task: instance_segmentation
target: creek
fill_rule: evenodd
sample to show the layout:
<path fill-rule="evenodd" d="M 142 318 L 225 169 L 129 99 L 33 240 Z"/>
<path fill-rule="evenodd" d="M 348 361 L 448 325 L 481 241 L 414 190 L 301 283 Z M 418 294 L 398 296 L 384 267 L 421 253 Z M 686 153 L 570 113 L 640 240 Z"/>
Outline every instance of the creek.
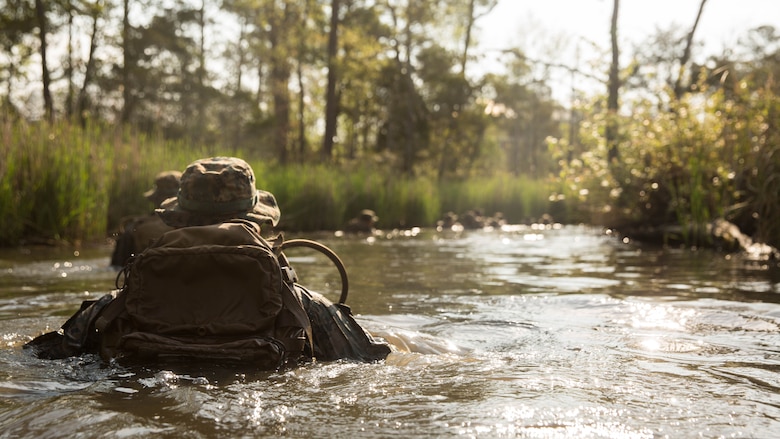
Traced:
<path fill-rule="evenodd" d="M 118 437 L 347 437 L 351 438 L 512 437 L 546 438 L 777 437 L 780 431 L 780 272 L 776 262 L 706 249 L 660 248 L 622 240 L 600 229 L 578 226 L 552 227 L 513 226 L 492 230 L 440 232 L 431 229 L 386 232 L 372 236 L 306 235 L 330 247 L 341 257 L 349 273 L 350 291 L 347 303 L 366 330 L 391 342 L 397 350 L 384 361 L 371 364 L 345 362 L 315 363 L 281 373 L 222 369 L 194 364 L 174 370 L 152 366 L 133 369 L 107 364 L 90 355 L 62 360 L 37 360 L 21 348 L 37 334 L 58 328 L 87 299 L 95 299 L 113 290 L 116 272 L 108 267 L 110 246 L 78 250 L 29 248 L 0 250 L 0 438 Z M 338 272 L 324 256 L 303 247 L 285 251 L 304 286 L 337 300 L 340 286 Z"/>

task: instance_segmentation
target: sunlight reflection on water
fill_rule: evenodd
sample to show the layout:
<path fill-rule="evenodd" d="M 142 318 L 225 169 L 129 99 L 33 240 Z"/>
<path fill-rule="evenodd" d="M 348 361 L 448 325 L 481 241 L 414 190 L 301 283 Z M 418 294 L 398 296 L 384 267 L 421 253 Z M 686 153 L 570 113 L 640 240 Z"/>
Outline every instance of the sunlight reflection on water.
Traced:
<path fill-rule="evenodd" d="M 4 347 L 0 354 L 0 427 L 8 437 L 100 436 L 233 437 L 319 437 L 332 435 L 374 438 L 397 437 L 573 437 L 582 438 L 721 437 L 770 437 L 780 429 L 780 279 L 774 267 L 756 268 L 754 264 L 713 252 L 656 248 L 624 243 L 587 227 L 534 229 L 520 226 L 487 232 L 388 232 L 371 238 L 325 235 L 315 237 L 336 251 L 348 267 L 352 289 L 348 302 L 366 329 L 395 343 L 398 351 L 378 364 L 318 363 L 283 372 L 259 372 L 190 365 L 178 369 L 130 368 L 102 365 L 95 356 L 46 362 L 22 354 L 20 347 L 31 336 L 60 324 L 86 298 L 94 298 L 113 290 L 114 272 L 106 268 L 108 256 L 83 255 L 13 262 L 3 258 L 0 280 L 0 330 Z M 290 257 L 304 285 L 336 291 L 340 282 L 334 268 L 317 257 L 303 252 Z"/>

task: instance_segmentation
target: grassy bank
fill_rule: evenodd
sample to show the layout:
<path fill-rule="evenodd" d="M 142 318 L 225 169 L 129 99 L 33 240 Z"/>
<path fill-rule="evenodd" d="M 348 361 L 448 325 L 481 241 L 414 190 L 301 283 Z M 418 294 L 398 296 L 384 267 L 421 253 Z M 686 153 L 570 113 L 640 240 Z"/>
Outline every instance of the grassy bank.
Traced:
<path fill-rule="evenodd" d="M 34 242 L 84 242 L 101 240 L 115 232 L 123 217 L 147 213 L 153 207 L 141 194 L 150 188 L 157 172 L 172 169 L 183 170 L 192 160 L 213 155 L 232 155 L 245 158 L 255 169 L 258 186 L 275 194 L 282 210 L 281 228 L 301 231 L 338 229 L 362 209 L 373 209 L 379 214 L 381 227 L 433 226 L 443 213 L 479 209 L 488 214 L 501 211 L 510 222 L 525 221 L 549 212 L 550 183 L 499 174 L 463 182 L 439 182 L 425 178 L 402 178 L 384 171 L 376 165 L 346 169 L 319 165 L 276 167 L 238 151 L 219 147 L 197 147 L 107 127 L 93 126 L 82 129 L 64 123 L 52 125 L 4 121 L 2 126 L 3 158 L 0 164 L 0 246 L 8 246 Z"/>

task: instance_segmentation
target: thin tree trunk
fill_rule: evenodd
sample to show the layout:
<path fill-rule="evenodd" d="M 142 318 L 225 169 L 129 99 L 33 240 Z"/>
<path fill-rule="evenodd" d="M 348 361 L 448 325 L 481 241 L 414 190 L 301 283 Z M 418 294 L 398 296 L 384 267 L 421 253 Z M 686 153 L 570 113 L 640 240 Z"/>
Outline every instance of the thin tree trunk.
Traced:
<path fill-rule="evenodd" d="M 274 142 L 277 147 L 277 156 L 280 164 L 286 164 L 289 160 L 289 153 L 288 149 L 290 125 L 290 101 L 289 82 L 291 75 L 291 69 L 289 65 L 287 45 L 284 45 L 285 37 L 281 34 L 286 31 L 285 25 L 288 21 L 287 16 L 288 12 L 285 8 L 271 24 L 269 32 L 269 41 L 272 52 L 272 65 L 270 69 L 270 78 L 274 117 Z"/>
<path fill-rule="evenodd" d="M 73 63 L 73 26 L 74 16 L 73 9 L 69 3 L 67 12 L 68 14 L 68 35 L 67 58 L 67 63 L 65 75 L 68 82 L 66 102 L 65 105 L 66 117 L 70 120 L 72 117 L 75 110 L 74 100 L 75 92 L 75 86 L 73 78 L 74 70 Z"/>
<path fill-rule="evenodd" d="M 688 33 L 685 48 L 680 60 L 679 72 L 674 85 L 674 89 L 675 97 L 679 100 L 682 96 L 684 92 L 684 88 L 682 84 L 685 69 L 690 59 L 695 32 L 702 16 L 704 7 L 707 1 L 708 0 L 701 0 L 700 6 L 693 26 L 690 32 Z"/>
<path fill-rule="evenodd" d="M 332 0 L 331 5 L 331 14 L 329 35 L 327 52 L 328 60 L 328 67 L 326 99 L 325 129 L 323 141 L 322 156 L 323 160 L 330 160 L 332 157 L 335 138 L 337 134 L 338 104 L 338 97 L 336 86 L 339 79 L 337 68 L 338 35 L 339 25 L 340 0 Z"/>
<path fill-rule="evenodd" d="M 47 41 L 46 36 L 48 29 L 45 7 L 42 0 L 35 0 L 36 15 L 39 28 L 40 50 L 42 75 L 44 108 L 45 116 L 48 121 L 52 122 L 54 117 L 53 110 L 53 103 L 50 90 L 50 73 L 47 66 Z"/>
<path fill-rule="evenodd" d="M 236 87 L 235 92 L 236 96 L 242 92 L 243 71 L 246 60 L 246 56 L 244 50 L 243 44 L 247 34 L 246 29 L 247 26 L 245 17 L 239 17 L 240 22 L 240 30 L 238 42 L 237 47 L 238 65 L 236 71 Z"/>
<path fill-rule="evenodd" d="M 301 164 L 305 162 L 306 147 L 307 145 L 305 134 L 305 84 L 303 78 L 303 74 L 302 67 L 303 63 L 302 56 L 300 56 L 297 65 L 297 76 L 299 88 L 298 115 L 298 160 Z"/>
<path fill-rule="evenodd" d="M 460 67 L 462 75 L 465 75 L 466 66 L 467 66 L 469 52 L 471 48 L 473 27 L 478 19 L 490 13 L 494 9 L 498 2 L 496 1 L 491 2 L 485 10 L 478 15 L 475 15 L 477 6 L 476 4 L 478 0 L 470 0 L 468 5 L 469 11 L 468 9 L 467 25 L 464 39 L 464 43 Z"/>
<path fill-rule="evenodd" d="M 201 5 L 198 17 L 198 24 L 200 28 L 199 54 L 198 55 L 199 66 L 197 72 L 198 87 L 196 111 L 197 111 L 197 125 L 193 131 L 198 142 L 202 142 L 204 130 L 206 109 L 206 100 L 204 95 L 206 79 L 205 52 L 205 29 L 206 25 L 205 14 L 206 0 L 201 0 Z"/>
<path fill-rule="evenodd" d="M 475 8 L 475 0 L 469 0 L 469 8 L 467 20 L 468 20 L 464 40 L 464 45 L 462 55 L 460 69 L 461 67 L 461 74 L 465 75 L 466 68 L 468 57 L 468 52 L 470 47 L 471 39 L 471 33 L 475 20 L 474 14 Z"/>
<path fill-rule="evenodd" d="M 133 104 L 132 99 L 130 79 L 130 66 L 132 57 L 129 51 L 129 43 L 130 29 L 129 18 L 130 0 L 123 0 L 123 16 L 122 39 L 123 64 L 121 73 L 122 77 L 122 87 L 123 105 L 120 120 L 124 123 L 130 120 Z"/>
<path fill-rule="evenodd" d="M 608 114 L 605 137 L 608 148 L 608 160 L 611 162 L 619 158 L 617 139 L 618 128 L 616 119 L 618 111 L 620 82 L 619 73 L 619 53 L 617 24 L 618 26 L 619 0 L 614 0 L 613 13 L 611 23 L 611 37 L 612 59 L 610 67 L 608 85 L 608 100 L 607 104 Z"/>
<path fill-rule="evenodd" d="M 94 56 L 96 50 L 98 27 L 98 13 L 96 9 L 93 16 L 93 22 L 92 31 L 90 37 L 90 44 L 88 57 L 86 65 L 83 84 L 79 92 L 76 104 L 77 117 L 82 127 L 86 126 L 87 96 L 87 88 L 91 83 L 93 78 L 95 61 Z"/>

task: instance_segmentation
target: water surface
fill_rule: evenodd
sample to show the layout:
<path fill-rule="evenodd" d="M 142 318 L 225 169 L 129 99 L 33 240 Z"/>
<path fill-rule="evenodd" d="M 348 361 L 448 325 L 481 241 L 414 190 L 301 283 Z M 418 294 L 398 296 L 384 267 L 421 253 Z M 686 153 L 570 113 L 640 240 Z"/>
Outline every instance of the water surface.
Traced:
<path fill-rule="evenodd" d="M 45 330 L 57 329 L 84 299 L 96 298 L 114 289 L 115 272 L 108 268 L 110 247 L 82 250 L 5 250 L 0 255 L 0 437 L 286 437 L 524 437 L 535 438 L 776 437 L 780 431 L 780 271 L 775 263 L 707 250 L 664 249 L 625 242 L 598 229 L 575 227 L 540 229 L 515 227 L 499 230 L 440 233 L 430 230 L 385 233 L 375 237 L 311 235 L 339 253 L 351 276 L 348 303 L 366 329 L 393 342 L 398 351 L 377 364 L 319 363 L 284 372 L 262 372 L 201 365 L 131 369 L 105 364 L 91 356 L 52 361 L 34 359 L 21 350 L 21 344 Z M 338 274 L 328 260 L 306 248 L 287 252 L 304 285 L 336 299 L 340 288 Z"/>

